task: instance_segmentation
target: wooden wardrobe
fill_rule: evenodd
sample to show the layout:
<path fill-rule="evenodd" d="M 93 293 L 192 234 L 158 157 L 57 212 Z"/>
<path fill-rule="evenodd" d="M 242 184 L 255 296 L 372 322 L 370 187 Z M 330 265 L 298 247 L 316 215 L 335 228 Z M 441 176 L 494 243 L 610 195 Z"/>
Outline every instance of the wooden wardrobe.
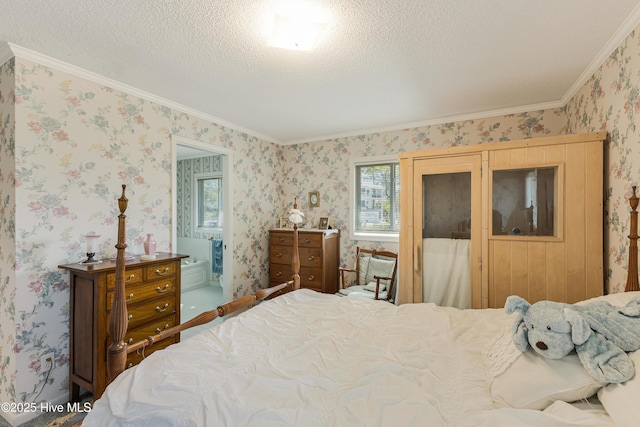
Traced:
<path fill-rule="evenodd" d="M 507 296 L 514 294 L 522 296 L 532 303 L 539 300 L 551 300 L 571 303 L 603 294 L 604 285 L 603 266 L 603 144 L 606 132 L 590 133 L 400 153 L 400 249 L 398 298 L 400 303 L 427 302 L 431 288 L 422 285 L 430 280 L 428 271 L 423 271 L 425 257 L 423 245 L 432 245 L 432 240 L 448 243 L 448 239 L 467 239 L 470 289 L 469 306 L 473 308 L 503 307 Z"/>

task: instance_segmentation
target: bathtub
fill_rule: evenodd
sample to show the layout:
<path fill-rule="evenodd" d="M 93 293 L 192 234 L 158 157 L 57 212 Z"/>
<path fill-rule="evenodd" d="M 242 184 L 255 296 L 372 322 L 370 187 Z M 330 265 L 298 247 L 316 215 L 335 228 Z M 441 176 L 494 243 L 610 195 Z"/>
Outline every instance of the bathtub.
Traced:
<path fill-rule="evenodd" d="M 210 283 L 210 273 L 211 269 L 209 261 L 191 257 L 182 260 L 181 271 L 181 287 L 183 292 L 193 289 L 209 285 Z"/>
<path fill-rule="evenodd" d="M 200 287 L 210 285 L 212 277 L 210 260 L 210 248 L 211 242 L 207 239 L 196 238 L 178 237 L 177 245 L 178 253 L 190 256 L 182 260 L 181 287 L 183 292 Z"/>

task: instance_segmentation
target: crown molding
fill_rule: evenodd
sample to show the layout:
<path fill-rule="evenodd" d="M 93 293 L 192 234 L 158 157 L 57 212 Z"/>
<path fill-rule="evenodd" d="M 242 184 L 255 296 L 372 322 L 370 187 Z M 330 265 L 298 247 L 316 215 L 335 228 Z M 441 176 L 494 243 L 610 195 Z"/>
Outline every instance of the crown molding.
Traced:
<path fill-rule="evenodd" d="M 9 60 L 14 57 L 14 53 L 12 51 L 10 44 L 6 42 L 0 44 L 0 65 L 4 64 Z"/>
<path fill-rule="evenodd" d="M 9 59 L 14 56 L 29 60 L 105 86 L 110 87 L 185 113 L 269 142 L 284 146 L 323 141 L 386 132 L 400 131 L 407 129 L 438 125 L 446 123 L 487 118 L 562 107 L 567 103 L 560 101 L 487 111 L 469 114 L 444 117 L 422 121 L 398 124 L 383 127 L 362 129 L 295 140 L 281 141 L 210 115 L 138 89 L 101 75 L 64 62 L 25 48 L 9 43 L 5 43 L 0 46 L 0 63 L 4 63 L 3 59 Z"/>
<path fill-rule="evenodd" d="M 153 94 L 104 76 L 67 63 L 11 43 L 6 43 L 13 56 L 32 61 L 37 63 L 75 76 L 101 85 L 109 87 L 146 100 L 198 118 L 204 120 L 215 123 L 219 125 L 257 138 L 265 141 L 277 144 L 282 144 L 279 140 L 244 127 L 170 100 Z M 0 55 L 4 53 L 5 45 L 0 48 Z M 0 64 L 1 60 L 5 56 L 0 56 Z"/>
<path fill-rule="evenodd" d="M 315 137 L 284 141 L 279 140 L 239 125 L 136 88 L 98 74 L 33 51 L 11 43 L 0 44 L 0 65 L 4 63 L 14 56 L 30 60 L 57 70 L 118 90 L 190 115 L 234 130 L 265 141 L 280 145 L 292 145 L 331 140 L 364 135 L 430 126 L 439 125 L 446 123 L 480 119 L 564 107 L 597 71 L 610 56 L 640 23 L 640 4 L 638 4 L 593 60 L 558 101 L 523 106 L 468 114 L 444 117 L 439 118 L 375 128 L 361 129 L 347 132 L 323 135 Z"/>
<path fill-rule="evenodd" d="M 487 111 L 462 115 L 444 117 L 422 121 L 393 125 L 377 128 L 365 129 L 310 138 L 283 142 L 282 145 L 291 145 L 331 140 L 334 139 L 359 136 L 387 132 L 399 131 L 409 129 L 431 126 L 440 125 L 448 123 L 482 119 L 543 110 L 563 107 L 564 103 L 559 101 L 545 103 L 533 104 L 511 108 Z"/>

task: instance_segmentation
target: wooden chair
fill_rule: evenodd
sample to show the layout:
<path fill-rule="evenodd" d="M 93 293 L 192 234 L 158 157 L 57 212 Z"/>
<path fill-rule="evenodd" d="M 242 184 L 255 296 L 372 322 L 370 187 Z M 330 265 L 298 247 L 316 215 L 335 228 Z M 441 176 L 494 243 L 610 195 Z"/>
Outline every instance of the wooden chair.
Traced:
<path fill-rule="evenodd" d="M 338 294 L 344 296 L 353 294 L 379 300 L 385 300 L 392 303 L 394 302 L 394 291 L 397 267 L 397 254 L 392 252 L 367 249 L 357 247 L 357 251 L 355 269 L 346 268 L 340 267 L 339 270 L 341 278 L 340 287 Z M 352 281 L 348 284 L 345 278 L 345 273 L 356 273 L 356 279 Z"/>

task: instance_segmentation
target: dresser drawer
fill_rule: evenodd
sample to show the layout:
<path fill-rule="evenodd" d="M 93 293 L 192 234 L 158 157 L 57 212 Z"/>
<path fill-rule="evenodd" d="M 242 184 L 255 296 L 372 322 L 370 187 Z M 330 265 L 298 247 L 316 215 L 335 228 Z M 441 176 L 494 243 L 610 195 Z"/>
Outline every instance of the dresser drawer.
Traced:
<path fill-rule="evenodd" d="M 271 282 L 282 283 L 292 279 L 292 272 L 290 264 L 276 264 L 272 263 L 270 267 L 270 278 Z"/>
<path fill-rule="evenodd" d="M 126 369 L 134 366 L 140 363 L 143 359 L 147 357 L 156 351 L 161 350 L 177 342 L 177 337 L 171 337 L 153 344 L 151 347 L 147 348 L 143 351 L 133 353 L 128 355 L 126 365 Z M 163 375 L 160 371 L 157 375 Z"/>
<path fill-rule="evenodd" d="M 299 248 L 299 254 L 301 267 L 306 267 L 321 268 L 322 264 L 323 254 L 321 249 L 317 248 Z"/>
<path fill-rule="evenodd" d="M 170 262 L 172 263 L 158 264 L 148 266 L 144 268 L 144 280 L 154 280 L 169 276 L 175 275 L 180 264 L 174 262 Z"/>
<path fill-rule="evenodd" d="M 148 337 L 159 333 L 174 326 L 175 326 L 175 315 L 171 315 L 166 317 L 133 329 L 129 329 L 124 339 L 125 343 L 130 344 L 137 342 Z"/>
<path fill-rule="evenodd" d="M 299 231 L 298 236 L 298 242 L 299 248 L 308 247 L 314 247 L 321 248 L 324 236 L 323 233 L 305 233 Z M 272 232 L 271 237 L 271 243 L 280 246 L 284 246 L 293 247 L 293 232 Z"/>
<path fill-rule="evenodd" d="M 322 268 L 301 268 L 300 273 L 300 277 L 301 287 L 307 288 L 315 290 L 322 291 Z"/>
<path fill-rule="evenodd" d="M 176 285 L 176 280 L 174 276 L 166 279 L 133 286 L 127 287 L 125 295 L 127 306 L 153 298 L 163 295 L 170 295 L 175 293 Z M 106 308 L 109 312 L 111 310 L 114 297 L 114 291 L 108 291 L 106 300 L 107 304 Z"/>
<path fill-rule="evenodd" d="M 301 266 L 316 267 L 322 267 L 322 258 L 323 254 L 321 248 L 299 248 L 299 260 Z M 290 267 L 292 258 L 293 251 L 293 247 L 277 246 L 270 246 L 270 262 L 273 264 L 282 264 Z"/>
<path fill-rule="evenodd" d="M 270 259 L 270 263 L 281 264 L 286 264 L 291 265 L 291 253 L 289 253 L 293 250 L 289 247 L 282 246 L 270 245 L 270 251 L 269 249 Z"/>
<path fill-rule="evenodd" d="M 175 298 L 172 294 L 171 296 L 166 297 L 147 302 L 141 305 L 130 307 L 128 311 L 129 327 L 132 328 L 151 320 L 160 318 L 169 314 L 175 313 Z"/>
<path fill-rule="evenodd" d="M 301 268 L 300 273 L 300 283 L 301 287 L 322 291 L 322 268 Z M 281 269 L 274 269 L 273 265 L 270 274 L 270 286 L 272 287 L 285 282 L 291 280 L 293 275 L 290 268 L 285 267 Z"/>
<path fill-rule="evenodd" d="M 141 283 L 143 280 L 143 268 L 136 268 L 134 269 L 126 269 L 124 277 L 125 283 L 125 287 L 132 285 Z M 107 287 L 109 289 L 115 289 L 115 272 L 111 272 L 106 275 Z"/>

